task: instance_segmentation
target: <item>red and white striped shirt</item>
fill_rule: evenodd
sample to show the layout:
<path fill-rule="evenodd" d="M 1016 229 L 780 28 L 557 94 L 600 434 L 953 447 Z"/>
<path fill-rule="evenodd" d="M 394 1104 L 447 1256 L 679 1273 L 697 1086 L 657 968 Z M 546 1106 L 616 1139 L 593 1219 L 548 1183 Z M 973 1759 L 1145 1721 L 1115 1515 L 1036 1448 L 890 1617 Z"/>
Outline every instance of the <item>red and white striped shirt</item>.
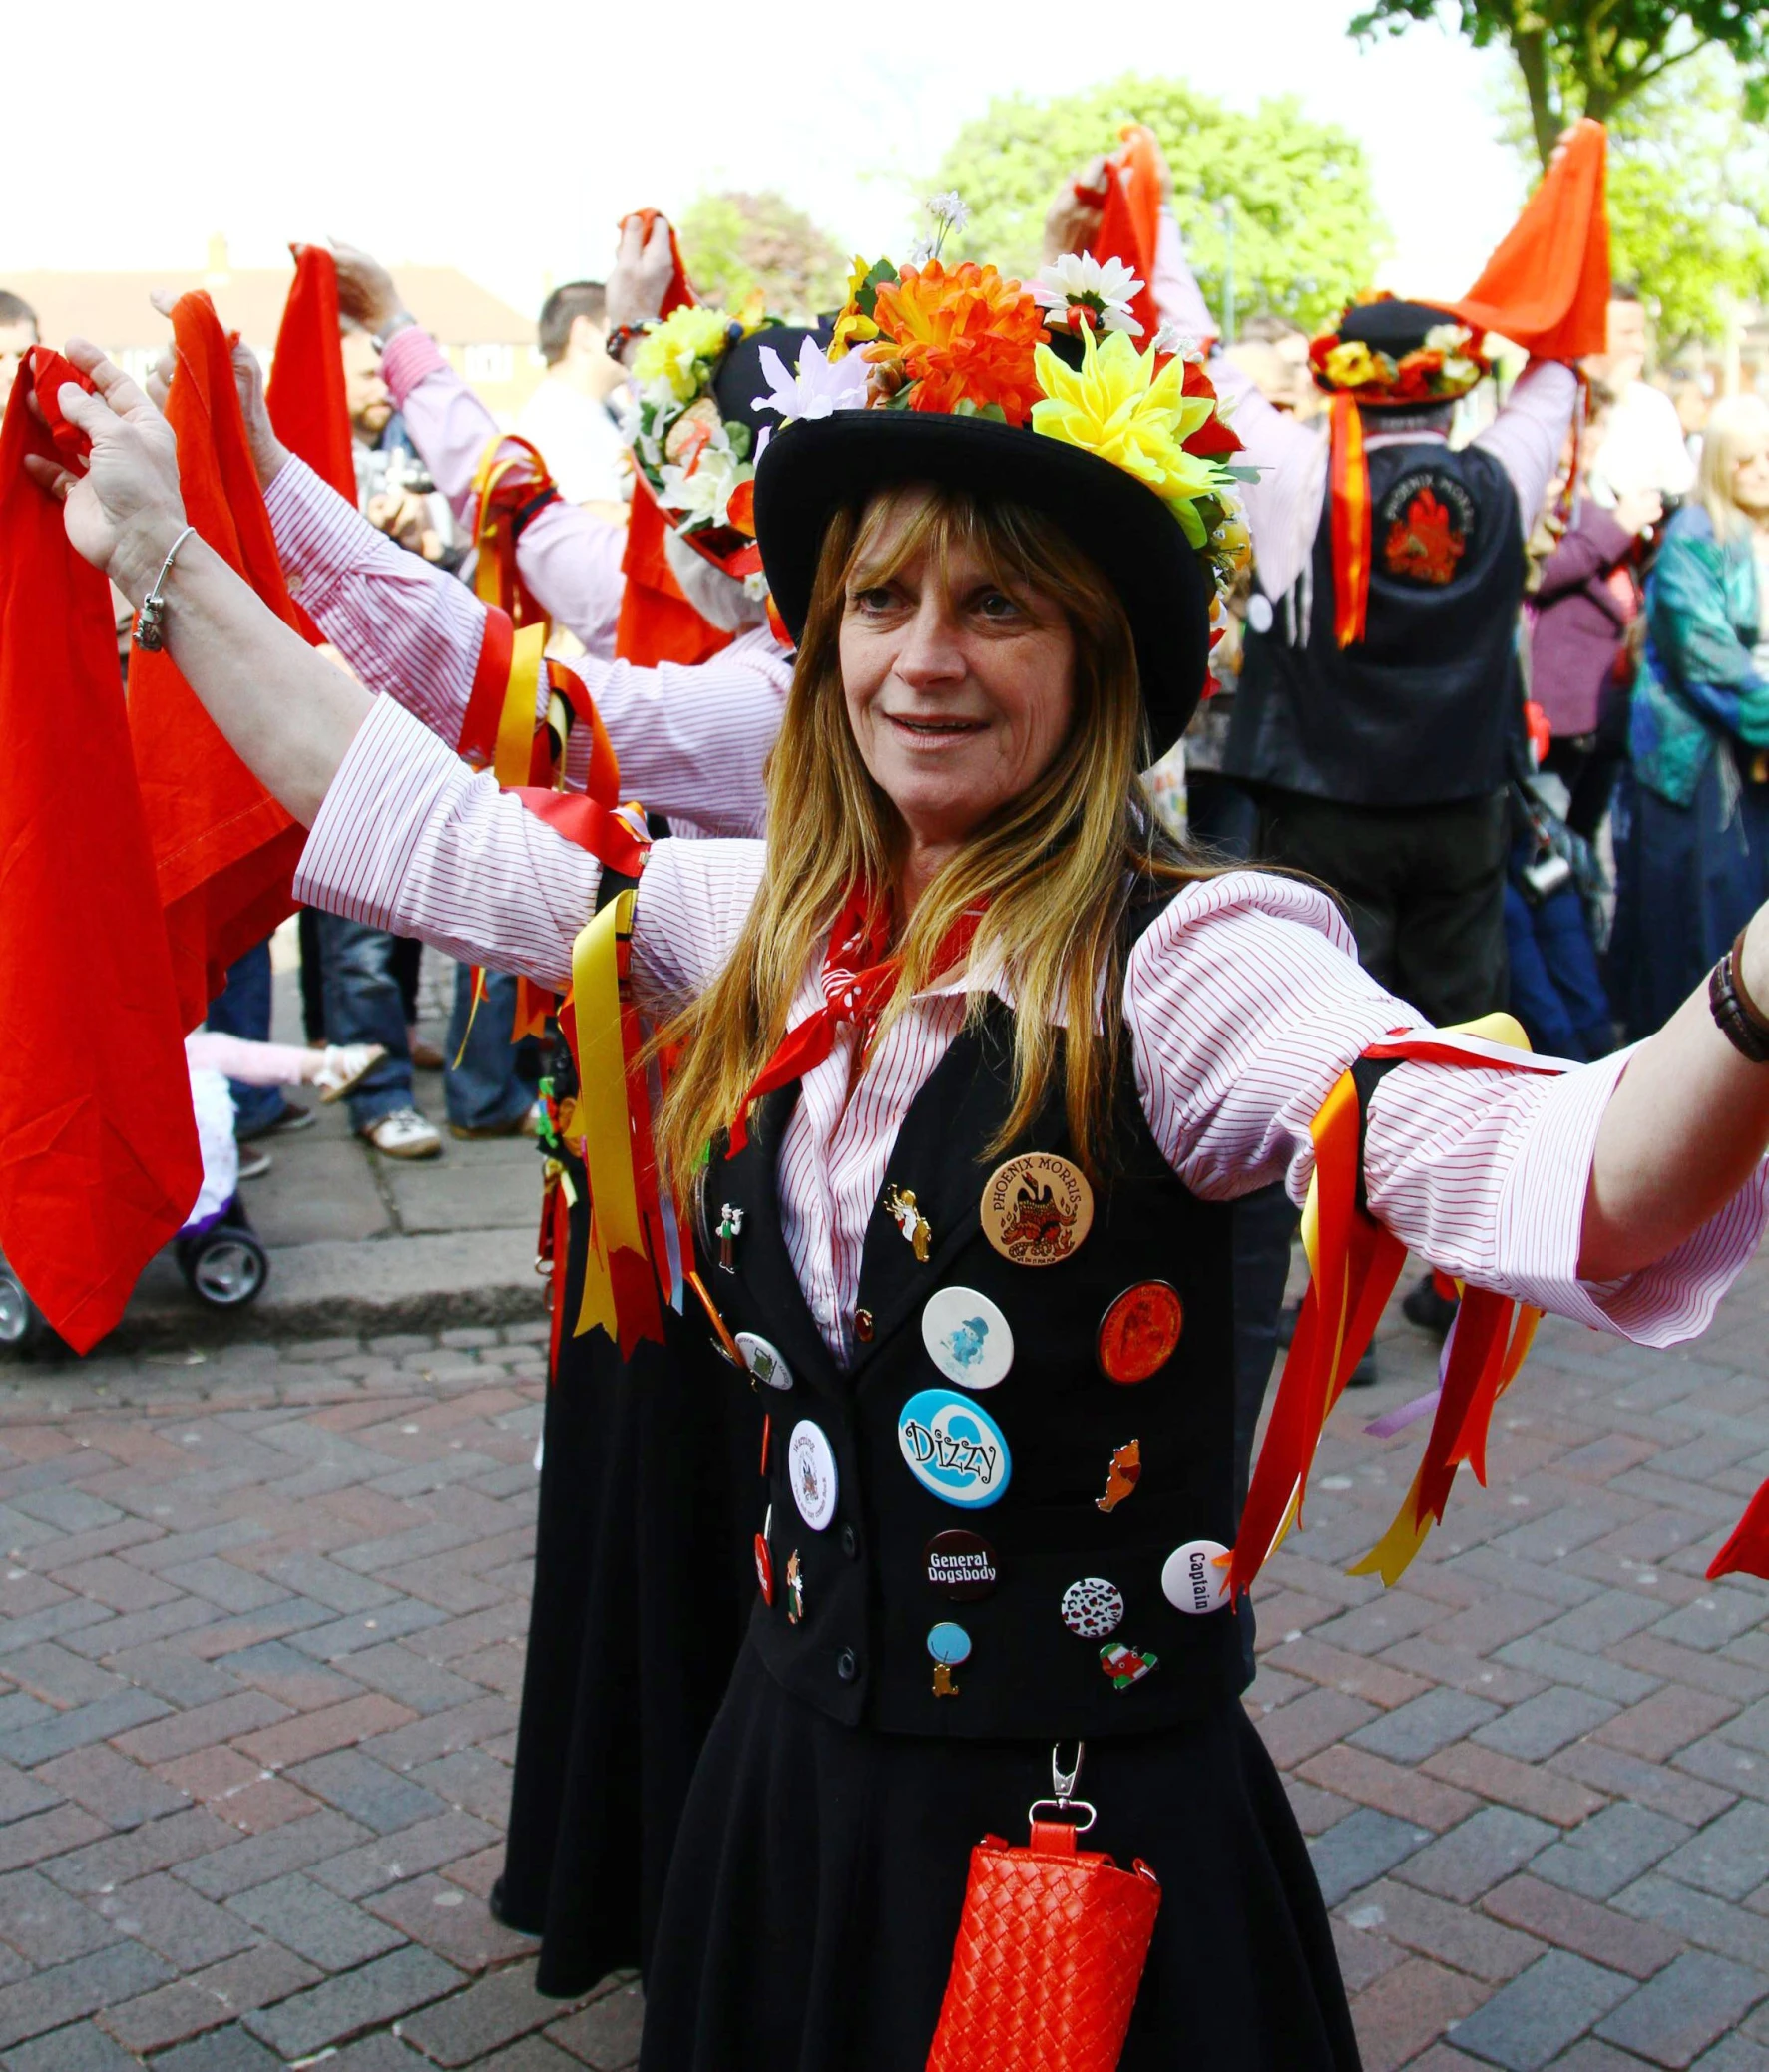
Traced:
<path fill-rule="evenodd" d="M 1184 888 L 1138 941 L 1128 962 L 1123 1003 L 1138 1089 L 1152 1135 L 1178 1176 L 1203 1199 L 1226 1200 L 1282 1178 L 1299 1202 L 1313 1168 L 1309 1124 L 1335 1079 L 1372 1041 L 1421 1020 L 1358 967 L 1351 935 L 1325 894 L 1297 882 L 1244 870 Z M 1366 1147 L 1367 1195 L 1374 1213 L 1421 1256 L 1447 1271 L 1649 1346 L 1698 1334 L 1757 1244 L 1769 1209 L 1769 1164 L 1702 1229 L 1657 1265 L 1602 1288 L 1576 1279 L 1585 1193 L 1600 1118 L 1626 1053 L 1552 1076 L 1405 1062 L 1384 1078 L 1371 1106 Z M 400 707 L 380 701 L 363 724 L 315 820 L 295 883 L 298 898 L 564 990 L 574 937 L 593 908 L 600 867 L 482 775 L 475 776 Z M 779 1193 L 787 1245 L 807 1301 L 832 1352 L 845 1359 L 864 1242 L 903 1116 L 963 1024 L 962 987 L 921 994 L 892 1024 L 849 1096 L 853 1028 L 841 1028 L 831 1057 L 807 1074 L 780 1152 Z M 728 956 L 767 866 L 763 842 L 659 842 L 641 884 L 633 940 L 633 973 L 651 1013 L 672 1011 L 702 991 Z M 791 1011 L 794 1023 L 821 1001 L 820 961 L 812 960 Z"/>
<path fill-rule="evenodd" d="M 483 636 L 486 609 L 469 589 L 382 535 L 298 459 L 288 461 L 269 485 L 264 498 L 290 589 L 371 691 L 393 696 L 451 748 L 459 743 Z M 765 821 L 764 765 L 780 725 L 792 659 L 764 626 L 747 631 L 705 664 L 645 667 L 587 656 L 571 663 L 595 701 L 621 765 L 622 787 L 684 834 L 757 835 Z M 590 745 L 587 729 L 578 728 L 567 761 L 567 782 L 582 788 Z"/>

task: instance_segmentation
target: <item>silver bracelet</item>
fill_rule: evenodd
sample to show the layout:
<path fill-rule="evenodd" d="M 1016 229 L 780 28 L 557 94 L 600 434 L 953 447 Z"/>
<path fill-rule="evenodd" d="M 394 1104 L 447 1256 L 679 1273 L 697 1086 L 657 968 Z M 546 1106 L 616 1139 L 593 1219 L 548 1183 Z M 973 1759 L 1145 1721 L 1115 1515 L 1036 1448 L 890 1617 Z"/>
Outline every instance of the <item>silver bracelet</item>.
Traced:
<path fill-rule="evenodd" d="M 383 352 L 391 339 L 407 328 L 416 327 L 417 320 L 411 312 L 402 309 L 393 316 L 384 327 L 371 333 L 374 344 Z"/>
<path fill-rule="evenodd" d="M 195 526 L 187 524 L 173 543 L 152 586 L 144 599 L 135 622 L 134 636 L 137 645 L 146 652 L 159 652 L 164 648 L 165 637 L 163 624 L 167 604 L 162 594 L 162 587 L 184 542 L 196 532 Z"/>

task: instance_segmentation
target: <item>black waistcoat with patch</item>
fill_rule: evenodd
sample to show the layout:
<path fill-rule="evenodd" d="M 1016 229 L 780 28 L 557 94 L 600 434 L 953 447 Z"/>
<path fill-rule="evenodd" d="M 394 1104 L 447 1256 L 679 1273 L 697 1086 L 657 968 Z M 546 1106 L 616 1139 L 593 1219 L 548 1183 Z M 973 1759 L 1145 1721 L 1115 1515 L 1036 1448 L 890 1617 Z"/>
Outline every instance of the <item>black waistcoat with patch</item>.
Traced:
<path fill-rule="evenodd" d="M 1364 640 L 1341 650 L 1335 634 L 1330 499 L 1325 502 L 1310 561 L 1262 633 L 1249 629 L 1223 763 L 1225 773 L 1243 780 L 1351 804 L 1417 807 L 1488 795 L 1507 782 L 1506 740 L 1520 693 L 1515 639 L 1526 571 L 1517 493 L 1500 461 L 1476 446 L 1456 452 L 1432 442 L 1378 448 L 1368 458 L 1372 505 L 1372 561 Z"/>
<path fill-rule="evenodd" d="M 1135 1091 L 1127 1036 L 1114 1105 L 1111 1172 L 1095 1185 L 1093 1227 L 1071 1257 L 1051 1266 L 1016 1265 L 986 1238 L 979 1206 L 992 1170 L 1028 1150 L 1073 1157 L 1060 1086 L 1037 1123 L 995 1157 L 985 1152 L 1011 1107 L 1012 1015 L 993 1001 L 983 1024 L 954 1040 L 904 1116 L 865 1241 L 849 1369 L 838 1366 L 818 1331 L 785 1249 L 776 1188 L 777 1159 L 798 1088 L 783 1089 L 752 1112 L 748 1145 L 735 1157 L 714 1154 L 704 1177 L 703 1224 L 715 1225 L 726 1204 L 742 1213 L 729 1272 L 712 1263 L 704 1277 L 731 1330 L 759 1333 L 785 1358 L 793 1385 L 758 1391 L 770 1419 L 766 1491 L 757 1485 L 757 1527 L 771 1510 L 772 1604 L 758 1598 L 749 1637 L 774 1677 L 795 1695 L 843 1723 L 929 1736 L 1066 1737 L 1149 1732 L 1217 1706 L 1246 1683 L 1234 1612 L 1183 1613 L 1162 1594 L 1163 1563 L 1191 1540 L 1233 1541 L 1230 1210 L 1200 1201 L 1173 1174 L 1152 1140 Z M 1001 1432 L 1011 1463 L 1001 1496 L 983 1508 L 962 1508 L 932 1492 L 908 1466 L 898 1428 L 911 1399 L 928 1389 L 976 1405 Z M 945 1379 L 925 1346 L 921 1319 L 930 1297 L 948 1287 L 983 1293 L 1006 1316 L 1015 1345 L 1011 1369 L 995 1387 L 971 1392 Z M 1180 1340 L 1164 1367 L 1139 1385 L 1113 1383 L 1097 1354 L 1102 1317 L 1122 1292 L 1149 1280 L 1169 1282 L 1183 1305 Z M 821 1428 L 837 1467 L 837 1502 L 821 1530 L 806 1523 L 788 1481 L 792 1433 L 801 1420 Z M 955 1529 L 981 1537 L 996 1577 L 991 1595 L 956 1601 L 928 1580 L 928 1542 Z M 1122 1599 L 1122 1618 L 1106 1636 L 1070 1630 L 1064 1593 L 1095 1578 Z M 944 1621 L 960 1626 L 971 1648 L 948 1674 L 957 1692 L 939 1696 L 929 1633 Z M 932 1230 L 924 1263 L 883 1201 L 892 1187 L 912 1191 Z M 1133 1440 L 1141 1457 L 1134 1490 L 1107 1511 L 1101 1508 L 1114 1456 Z M 1102 1665 L 1102 1650 L 1121 1648 L 1150 1669 L 1119 1686 Z M 788 1564 L 795 1569 L 803 1615 L 794 1623 Z"/>

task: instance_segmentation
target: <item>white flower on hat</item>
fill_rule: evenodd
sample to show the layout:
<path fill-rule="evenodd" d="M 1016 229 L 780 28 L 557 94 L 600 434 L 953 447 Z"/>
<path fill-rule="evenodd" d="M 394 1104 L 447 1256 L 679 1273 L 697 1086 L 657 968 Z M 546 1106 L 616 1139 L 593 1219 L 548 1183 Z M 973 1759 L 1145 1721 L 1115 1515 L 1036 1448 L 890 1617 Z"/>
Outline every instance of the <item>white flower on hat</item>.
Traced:
<path fill-rule="evenodd" d="M 1144 284 L 1127 263 L 1114 257 L 1100 262 L 1087 252 L 1066 254 L 1042 268 L 1030 288 L 1038 306 L 1067 318 L 1067 311 L 1077 308 L 1090 312 L 1105 330 L 1122 332 L 1133 338 L 1141 336 L 1143 327 L 1132 313 L 1130 303 Z"/>
<path fill-rule="evenodd" d="M 831 362 L 814 339 L 805 339 L 795 372 L 789 372 L 774 347 L 762 345 L 759 353 L 762 375 L 770 383 L 770 393 L 752 398 L 753 408 L 774 410 L 783 422 L 826 418 L 838 410 L 866 407 L 870 366 L 857 352 Z"/>
<path fill-rule="evenodd" d="M 658 501 L 663 508 L 680 515 L 677 530 L 686 532 L 702 525 L 724 526 L 728 521 L 728 498 L 742 481 L 753 478 L 753 468 L 740 462 L 722 428 L 685 467 L 670 463 L 661 467 Z"/>
<path fill-rule="evenodd" d="M 1440 352 L 1448 356 L 1459 355 L 1462 348 L 1470 342 L 1473 333 L 1461 323 L 1448 322 L 1431 327 L 1426 333 L 1423 342 L 1425 350 Z"/>

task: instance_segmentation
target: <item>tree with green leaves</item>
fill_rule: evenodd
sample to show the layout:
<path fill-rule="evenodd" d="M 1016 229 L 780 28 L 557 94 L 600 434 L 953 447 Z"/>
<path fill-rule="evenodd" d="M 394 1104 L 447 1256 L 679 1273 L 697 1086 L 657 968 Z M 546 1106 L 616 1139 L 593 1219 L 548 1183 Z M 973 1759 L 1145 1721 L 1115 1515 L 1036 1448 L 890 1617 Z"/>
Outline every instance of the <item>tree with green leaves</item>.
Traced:
<path fill-rule="evenodd" d="M 804 318 L 842 306 L 847 269 L 843 253 L 813 219 L 774 191 L 756 193 L 724 192 L 703 195 L 684 210 L 676 226 L 686 268 L 697 292 L 710 301 L 734 309 L 759 290 L 770 314 Z"/>
<path fill-rule="evenodd" d="M 1721 340 L 1738 304 L 1769 299 L 1769 140 L 1745 116 L 1745 89 L 1737 67 L 1722 51 L 1710 47 L 1635 96 L 1611 116 L 1609 124 L 1608 204 L 1613 276 L 1637 285 L 1655 321 L 1659 350 L 1670 355 L 1694 340 Z M 1528 165 L 1535 161 L 1533 126 L 1520 83 L 1501 89 L 1502 123 L 1507 140 Z"/>
<path fill-rule="evenodd" d="M 1349 33 L 1363 41 L 1383 32 L 1399 35 L 1416 24 L 1451 20 L 1476 48 L 1510 47 L 1528 100 L 1532 136 L 1544 169 L 1564 126 L 1581 115 L 1611 125 L 1621 111 L 1703 50 L 1717 48 L 1730 55 L 1740 69 L 1747 117 L 1760 121 L 1769 110 L 1769 15 L 1757 0 L 1376 0 L 1349 23 Z"/>
<path fill-rule="evenodd" d="M 1022 276 L 1040 264 L 1043 217 L 1062 179 L 1118 144 L 1121 124 L 1143 122 L 1160 141 L 1172 172 L 1174 212 L 1207 299 L 1219 307 L 1230 234 L 1236 301 L 1241 310 L 1268 310 L 1309 326 L 1337 315 L 1350 298 L 1367 290 L 1387 239 L 1361 147 L 1347 131 L 1306 118 L 1295 99 L 1268 99 L 1250 115 L 1230 110 L 1179 80 L 1127 76 L 1055 99 L 1002 96 L 960 130 L 929 186 L 958 192 L 972 212 L 966 230 L 947 245 L 947 256 L 984 258 Z"/>

